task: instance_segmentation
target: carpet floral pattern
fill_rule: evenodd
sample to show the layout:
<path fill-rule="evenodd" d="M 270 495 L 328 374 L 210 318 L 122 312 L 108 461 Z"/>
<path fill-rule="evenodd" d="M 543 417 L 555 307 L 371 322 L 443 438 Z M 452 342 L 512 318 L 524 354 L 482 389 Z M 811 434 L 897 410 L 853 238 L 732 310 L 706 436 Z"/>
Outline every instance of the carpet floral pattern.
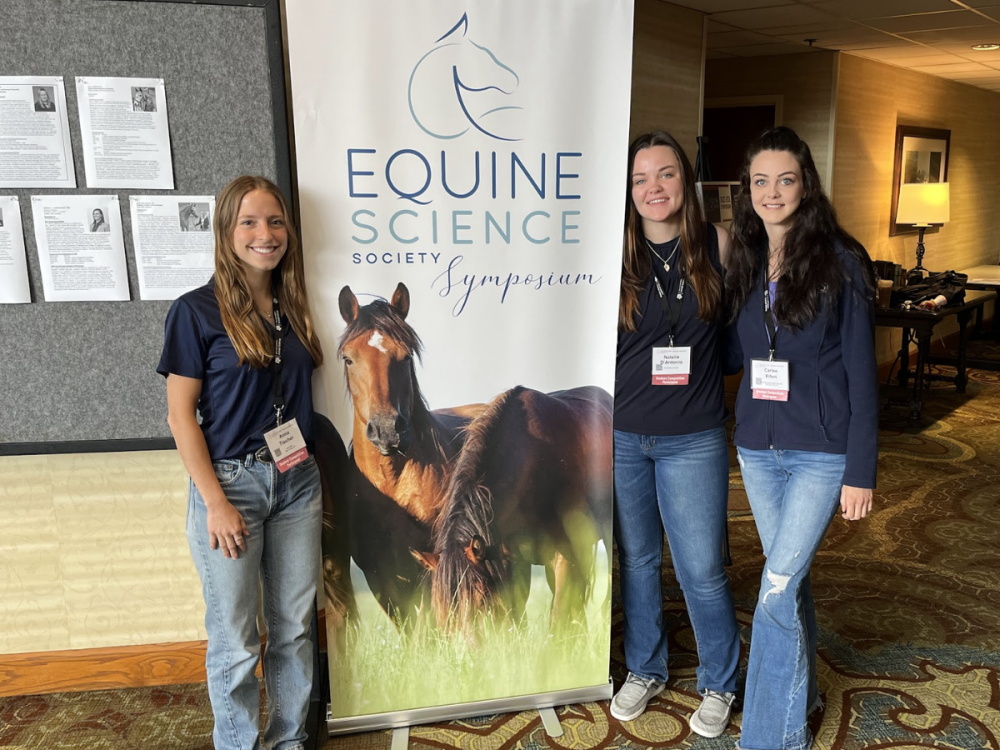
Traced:
<path fill-rule="evenodd" d="M 875 513 L 864 522 L 851 524 L 836 518 L 813 567 L 813 587 L 820 627 L 819 680 L 827 709 L 814 725 L 814 750 L 1000 749 L 1000 377 L 973 370 L 966 395 L 935 384 L 925 401 L 921 424 L 909 424 L 903 410 L 886 410 L 881 418 L 879 478 Z M 725 735 L 710 741 L 690 734 L 685 720 L 699 702 L 695 684 L 696 652 L 680 591 L 668 560 L 663 572 L 671 651 L 669 687 L 639 720 L 622 724 L 610 716 L 608 703 L 590 703 L 558 709 L 564 735 L 548 737 L 536 712 L 500 715 L 411 728 L 409 747 L 419 750 L 633 750 L 637 748 L 687 747 L 730 750 L 738 737 L 739 713 Z M 0 699 L 0 749 L 206 750 L 211 747 L 211 719 L 204 685 Z M 746 650 L 763 558 L 734 459 L 729 523 L 733 564 L 729 570 Z M 339 750 L 389 750 L 390 732 L 330 738 L 324 747 Z M 615 598 L 611 662 L 616 686 L 626 674 L 621 646 L 621 603 Z"/>

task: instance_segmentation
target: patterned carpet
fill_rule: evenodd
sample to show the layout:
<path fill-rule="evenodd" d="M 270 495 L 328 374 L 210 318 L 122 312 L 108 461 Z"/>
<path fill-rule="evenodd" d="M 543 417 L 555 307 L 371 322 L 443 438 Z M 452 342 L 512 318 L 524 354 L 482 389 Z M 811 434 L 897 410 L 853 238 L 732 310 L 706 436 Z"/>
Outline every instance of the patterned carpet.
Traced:
<path fill-rule="evenodd" d="M 874 515 L 858 525 L 836 518 L 812 570 L 820 626 L 819 681 L 828 706 L 816 727 L 815 750 L 950 748 L 961 750 L 1000 750 L 1000 374 L 973 370 L 967 395 L 937 382 L 925 399 L 922 424 L 909 425 L 901 408 L 883 412 L 880 439 L 880 482 Z M 685 720 L 696 704 L 694 642 L 669 562 L 663 569 L 671 636 L 670 687 L 639 720 L 625 724 L 611 718 L 606 702 L 559 708 L 564 735 L 548 737 L 536 712 L 524 712 L 411 729 L 410 748 L 481 750 L 580 748 L 624 750 L 653 747 L 733 748 L 740 716 L 725 736 L 710 741 L 690 735 Z M 60 750 L 201 750 L 210 748 L 211 720 L 204 685 L 0 699 L 0 748 Z M 736 468 L 731 496 L 732 582 L 746 641 L 763 559 Z M 392 738 L 387 731 L 330 739 L 324 747 L 339 750 L 388 750 Z M 615 601 L 612 672 L 617 684 L 624 676 L 620 609 Z"/>

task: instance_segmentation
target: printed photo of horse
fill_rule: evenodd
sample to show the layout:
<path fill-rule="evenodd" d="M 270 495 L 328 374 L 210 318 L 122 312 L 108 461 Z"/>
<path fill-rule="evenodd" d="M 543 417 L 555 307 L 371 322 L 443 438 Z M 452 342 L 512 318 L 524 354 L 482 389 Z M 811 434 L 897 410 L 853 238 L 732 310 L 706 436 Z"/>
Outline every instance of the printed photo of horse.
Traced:
<path fill-rule="evenodd" d="M 338 345 L 353 413 L 349 455 L 339 473 L 342 480 L 325 494 L 324 573 L 331 658 L 340 660 L 345 683 L 332 687 L 334 697 L 350 704 L 344 715 L 375 713 L 400 704 L 401 691 L 415 707 L 552 691 L 606 680 L 610 624 L 610 563 L 612 520 L 612 397 L 600 387 L 585 386 L 545 393 L 518 385 L 477 403 L 431 410 L 422 395 L 416 374 L 423 344 L 408 321 L 411 294 L 401 282 L 390 298 L 361 305 L 348 285 L 339 292 L 339 309 L 346 326 Z M 394 676 L 389 695 L 384 684 L 388 668 Z"/>

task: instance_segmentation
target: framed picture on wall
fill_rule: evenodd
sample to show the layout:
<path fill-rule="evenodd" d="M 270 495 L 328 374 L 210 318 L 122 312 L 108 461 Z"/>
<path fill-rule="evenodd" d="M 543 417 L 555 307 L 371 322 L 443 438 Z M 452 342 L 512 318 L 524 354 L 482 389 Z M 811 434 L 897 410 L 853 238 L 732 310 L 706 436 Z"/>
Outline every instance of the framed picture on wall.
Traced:
<path fill-rule="evenodd" d="M 947 174 L 951 132 L 947 130 L 898 125 L 896 131 L 895 153 L 890 224 L 890 236 L 902 234 L 916 233 L 917 229 L 910 225 L 901 225 L 896 223 L 900 185 L 914 183 L 936 183 L 947 182 Z M 928 231 L 936 231 L 935 227 Z"/>

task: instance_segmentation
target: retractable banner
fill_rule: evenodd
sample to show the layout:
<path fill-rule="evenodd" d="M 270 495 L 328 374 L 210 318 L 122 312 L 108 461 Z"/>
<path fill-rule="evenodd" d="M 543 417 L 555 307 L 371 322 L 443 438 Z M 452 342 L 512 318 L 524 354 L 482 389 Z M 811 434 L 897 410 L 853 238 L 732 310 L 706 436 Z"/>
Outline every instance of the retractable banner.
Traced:
<path fill-rule="evenodd" d="M 328 361 L 316 374 L 316 405 L 351 445 L 348 467 L 328 483 L 323 560 L 334 733 L 609 697 L 610 563 L 612 524 L 612 410 L 629 116 L 633 9 L 631 0 L 332 0 L 286 1 L 301 226 L 311 306 Z"/>

